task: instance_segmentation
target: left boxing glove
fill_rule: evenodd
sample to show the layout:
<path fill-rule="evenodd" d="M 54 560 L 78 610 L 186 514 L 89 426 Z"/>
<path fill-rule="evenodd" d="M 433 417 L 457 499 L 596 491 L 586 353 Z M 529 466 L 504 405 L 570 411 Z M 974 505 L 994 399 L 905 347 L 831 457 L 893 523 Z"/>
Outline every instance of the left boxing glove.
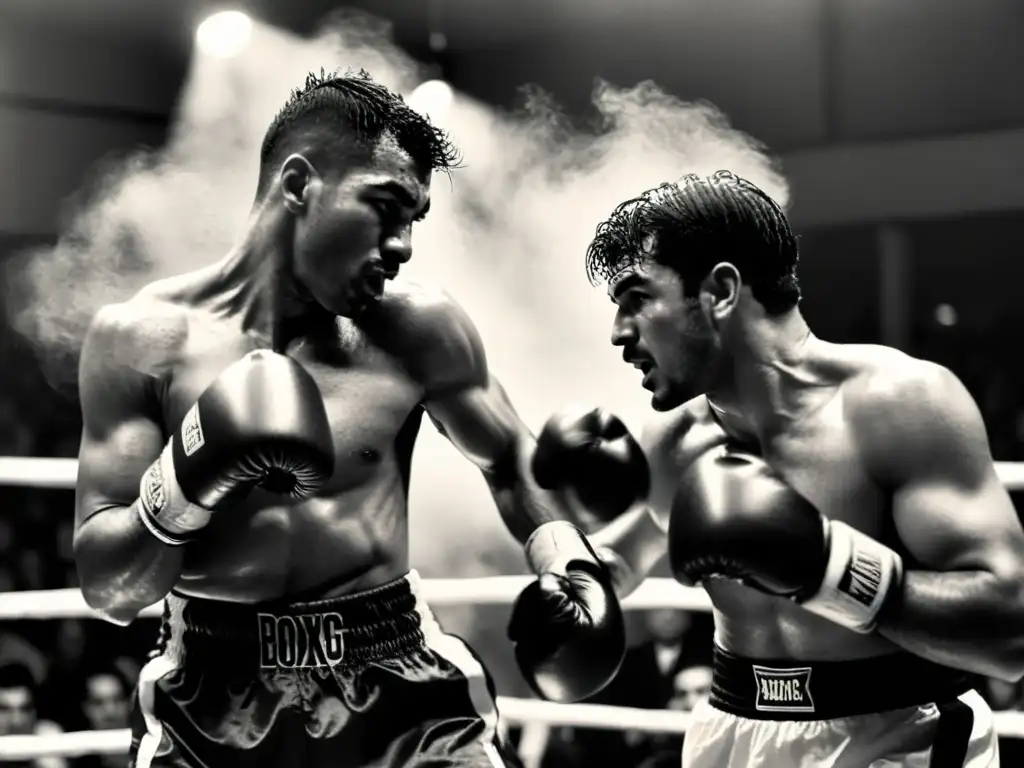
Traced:
<path fill-rule="evenodd" d="M 183 545 L 208 524 L 214 512 L 237 503 L 256 487 L 302 499 L 316 492 L 331 476 L 335 459 L 332 437 L 324 403 L 316 383 L 299 363 L 283 355 L 261 350 L 249 354 L 231 365 L 204 391 L 190 409 L 156 461 L 141 477 L 138 514 L 150 533 L 168 545 Z"/>
<path fill-rule="evenodd" d="M 549 490 L 573 489 L 583 506 L 602 521 L 608 522 L 626 511 L 636 502 L 647 497 L 650 481 L 648 464 L 641 448 L 622 421 L 604 409 L 595 408 L 586 411 L 568 409 L 554 415 L 547 421 L 539 436 L 531 464 L 532 473 L 539 487 Z"/>
<path fill-rule="evenodd" d="M 608 572 L 581 531 L 567 521 L 555 521 L 539 526 L 526 544 L 526 557 L 539 577 L 520 594 L 514 605 L 508 630 L 509 639 L 515 644 L 515 655 L 524 677 L 538 695 L 547 700 L 570 703 L 592 696 L 606 686 L 618 672 L 625 653 L 626 639 L 623 615 Z"/>
<path fill-rule="evenodd" d="M 685 472 L 673 504 L 669 528 L 669 554 L 677 579 L 690 585 L 712 576 L 732 577 L 764 592 L 794 600 L 807 610 L 859 633 L 872 632 L 884 604 L 902 590 L 903 561 L 897 552 L 840 521 L 831 521 L 779 477 L 759 457 L 723 446 L 705 453 Z"/>

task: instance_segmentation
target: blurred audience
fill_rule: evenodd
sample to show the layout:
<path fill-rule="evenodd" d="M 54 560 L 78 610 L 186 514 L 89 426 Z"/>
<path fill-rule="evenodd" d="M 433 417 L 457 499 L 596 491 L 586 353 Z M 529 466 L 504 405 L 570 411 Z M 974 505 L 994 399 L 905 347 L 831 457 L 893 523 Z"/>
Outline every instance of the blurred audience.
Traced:
<path fill-rule="evenodd" d="M 17 664 L 0 664 L 0 736 L 51 736 L 62 733 L 63 729 L 56 723 L 40 717 L 38 710 L 38 681 L 27 667 Z M 0 762 L 1 766 L 20 766 L 36 768 L 66 768 L 68 763 L 65 759 L 57 757 L 44 757 L 26 761 L 8 761 Z"/>

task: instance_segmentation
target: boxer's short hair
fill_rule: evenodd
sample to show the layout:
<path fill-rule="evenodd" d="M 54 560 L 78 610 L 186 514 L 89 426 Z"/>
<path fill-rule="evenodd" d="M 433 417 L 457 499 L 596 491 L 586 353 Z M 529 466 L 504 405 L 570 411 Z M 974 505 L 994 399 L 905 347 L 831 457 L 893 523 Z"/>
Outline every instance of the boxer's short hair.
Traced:
<path fill-rule="evenodd" d="M 600 224 L 586 254 L 587 277 L 595 284 L 607 280 L 623 269 L 648 259 L 673 269 L 683 278 L 684 294 L 688 297 L 696 296 L 702 281 L 716 264 L 727 261 L 736 267 L 756 298 L 770 314 L 780 314 L 796 306 L 801 298 L 796 272 L 799 258 L 797 240 L 781 207 L 758 187 L 728 171 L 721 171 L 704 179 L 692 174 L 674 183 L 665 183 L 619 205 L 608 218 Z"/>
<path fill-rule="evenodd" d="M 401 96 L 373 80 L 366 71 L 328 74 L 323 71 L 318 75 L 310 72 L 303 87 L 295 90 L 265 132 L 260 155 L 260 176 L 257 195 L 261 197 L 275 180 L 281 164 L 288 155 L 308 145 L 312 133 L 319 149 L 334 156 L 354 157 L 360 154 L 367 156 L 382 138 L 389 135 L 410 155 L 420 172 L 425 175 L 434 170 L 450 170 L 458 165 L 458 153 L 447 134 L 407 105 Z"/>

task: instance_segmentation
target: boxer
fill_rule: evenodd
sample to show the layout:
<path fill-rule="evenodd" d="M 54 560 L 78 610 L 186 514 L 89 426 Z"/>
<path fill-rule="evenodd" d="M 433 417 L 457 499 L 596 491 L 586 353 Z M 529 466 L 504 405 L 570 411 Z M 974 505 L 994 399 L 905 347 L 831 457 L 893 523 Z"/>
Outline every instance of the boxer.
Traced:
<path fill-rule="evenodd" d="M 692 768 L 923 766 L 998 766 L 999 759 L 992 715 L 966 673 L 1017 681 L 1024 673 L 1024 536 L 1013 506 L 996 473 L 978 407 L 951 371 L 884 346 L 832 344 L 813 336 L 800 311 L 796 240 L 782 210 L 762 190 L 726 171 L 709 178 L 687 177 L 622 204 L 599 228 L 586 257 L 591 280 L 605 279 L 616 311 L 611 341 L 640 372 L 655 412 L 641 442 L 651 478 L 631 487 L 634 508 L 591 537 L 592 546 L 609 562 L 616 561 L 620 598 L 666 553 L 679 582 L 703 585 L 713 602 L 716 634 L 711 695 L 695 712 L 684 742 L 683 765 Z M 591 491 L 584 465 L 593 461 L 605 482 L 630 483 L 645 464 L 621 422 L 598 411 L 557 414 L 540 435 L 538 476 L 547 487 L 573 489 L 579 502 Z"/>
<path fill-rule="evenodd" d="M 236 248 L 209 268 L 151 284 L 125 303 L 101 309 L 91 325 L 80 358 L 80 398 L 84 425 L 77 484 L 75 554 L 87 603 L 113 623 L 128 624 L 144 607 L 165 600 L 161 642 L 140 676 L 133 715 L 132 766 L 310 767 L 515 765 L 516 759 L 499 737 L 492 686 L 480 662 L 460 640 L 443 632 L 424 601 L 415 572 L 409 572 L 407 492 L 412 451 L 424 411 L 484 474 L 512 533 L 531 542 L 526 554 L 540 579 L 516 607 L 515 651 L 527 680 L 544 696 L 569 701 L 587 696 L 615 674 L 625 648 L 624 626 L 608 572 L 575 526 L 560 519 L 558 495 L 538 489 L 526 465 L 535 443 L 489 370 L 479 334 L 465 312 L 441 289 L 396 278 L 411 253 L 411 227 L 427 213 L 431 172 L 453 168 L 457 156 L 446 136 L 382 86 L 361 75 L 309 77 L 272 122 L 263 141 L 258 189 L 250 220 Z"/>

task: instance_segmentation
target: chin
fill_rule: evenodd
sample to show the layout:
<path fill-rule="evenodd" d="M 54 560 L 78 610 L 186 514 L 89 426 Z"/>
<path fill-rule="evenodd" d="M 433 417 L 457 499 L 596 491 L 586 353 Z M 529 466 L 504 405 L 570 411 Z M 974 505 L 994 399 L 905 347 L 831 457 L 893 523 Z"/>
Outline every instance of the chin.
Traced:
<path fill-rule="evenodd" d="M 666 412 L 672 410 L 685 401 L 676 402 L 674 399 L 670 400 L 656 394 L 651 396 L 651 406 L 654 411 L 659 412 Z"/>
<path fill-rule="evenodd" d="M 346 296 L 325 296 L 319 298 L 317 302 L 324 311 L 337 316 L 352 318 L 358 316 L 362 311 L 364 307 L 359 305 L 359 303 Z"/>
<path fill-rule="evenodd" d="M 659 412 L 667 412 L 679 407 L 696 397 L 698 393 L 687 388 L 662 389 L 658 388 L 652 393 L 651 400 L 651 406 L 654 411 Z"/>

